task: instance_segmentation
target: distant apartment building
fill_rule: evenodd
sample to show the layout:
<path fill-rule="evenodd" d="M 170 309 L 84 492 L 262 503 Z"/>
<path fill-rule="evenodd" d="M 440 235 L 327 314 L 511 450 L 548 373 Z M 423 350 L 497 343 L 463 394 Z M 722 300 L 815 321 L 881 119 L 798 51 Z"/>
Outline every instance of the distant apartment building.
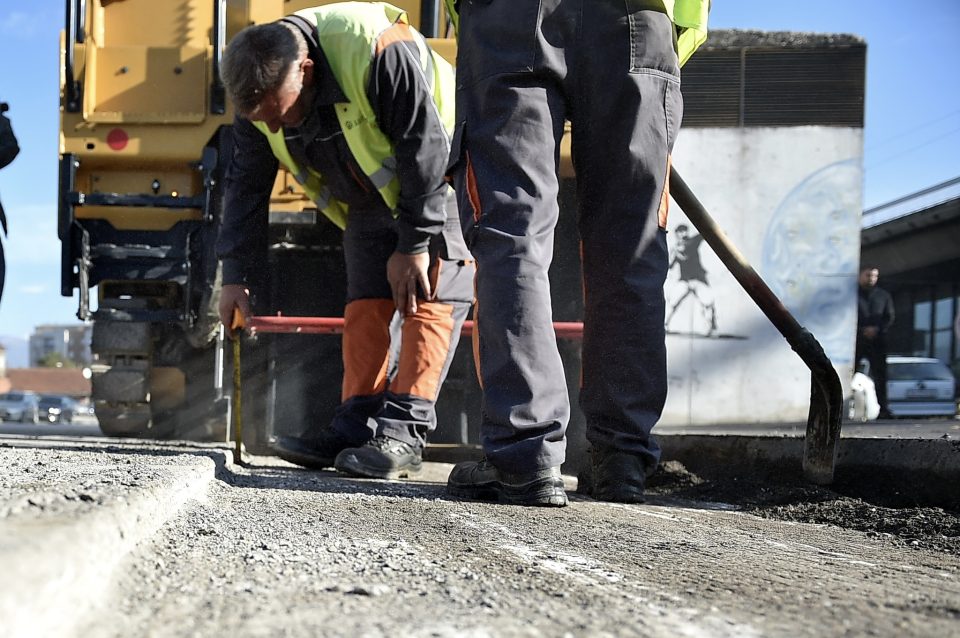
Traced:
<path fill-rule="evenodd" d="M 92 325 L 76 324 L 72 325 L 41 325 L 36 327 L 29 339 L 29 367 L 37 367 L 52 354 L 56 354 L 63 360 L 74 364 L 79 367 L 85 367 L 90 365 L 92 360 L 91 347 Z"/>

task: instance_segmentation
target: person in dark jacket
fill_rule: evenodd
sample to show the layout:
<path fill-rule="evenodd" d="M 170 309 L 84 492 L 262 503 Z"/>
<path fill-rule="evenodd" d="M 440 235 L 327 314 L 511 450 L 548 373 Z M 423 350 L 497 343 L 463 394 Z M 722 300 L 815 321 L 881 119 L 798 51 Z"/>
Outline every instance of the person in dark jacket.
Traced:
<path fill-rule="evenodd" d="M 224 282 L 219 309 L 222 322 L 229 326 L 235 309 L 248 316 L 253 272 L 265 262 L 269 199 L 279 163 L 287 168 L 326 216 L 343 228 L 348 292 L 343 339 L 344 374 L 341 402 L 333 421 L 306 437 L 278 437 L 273 446 L 282 458 L 310 467 L 332 466 L 351 475 L 385 478 L 405 477 L 420 470 L 423 444 L 436 423 L 435 404 L 473 298 L 474 267 L 460 232 L 457 212 L 444 173 L 450 146 L 448 130 L 453 124 L 453 72 L 451 66 L 427 47 L 426 40 L 408 24 L 405 13 L 384 3 L 341 3 L 306 9 L 274 23 L 249 27 L 233 38 L 223 57 L 223 78 L 238 114 L 234 124 L 234 151 L 226 178 L 223 222 L 217 244 Z M 397 311 L 403 318 L 395 362 L 392 358 L 391 323 Z"/>
<path fill-rule="evenodd" d="M 4 102 L 0 104 L 0 170 L 10 164 L 18 154 L 20 150 L 17 139 L 14 134 L 10 120 L 5 114 L 9 109 L 8 103 Z M 5 277 L 5 260 L 2 241 L 0 241 L 0 299 L 2 299 Z M 0 201 L 0 226 L 3 232 L 3 236 L 7 237 L 7 222 L 4 209 Z"/>
<path fill-rule="evenodd" d="M 856 344 L 856 360 L 858 364 L 863 358 L 869 362 L 869 376 L 873 379 L 880 408 L 879 418 L 888 418 L 892 416 L 889 410 L 887 396 L 887 341 L 886 336 L 895 319 L 894 306 L 891 294 L 877 285 L 879 277 L 879 269 L 875 266 L 867 266 L 861 269 L 859 276 L 858 315 L 858 324 Z"/>

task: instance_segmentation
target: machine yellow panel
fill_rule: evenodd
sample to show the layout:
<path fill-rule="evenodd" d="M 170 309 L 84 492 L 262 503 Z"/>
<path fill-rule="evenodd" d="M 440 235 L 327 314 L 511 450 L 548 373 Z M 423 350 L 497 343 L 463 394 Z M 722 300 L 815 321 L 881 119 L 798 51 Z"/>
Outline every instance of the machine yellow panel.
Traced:
<path fill-rule="evenodd" d="M 201 211 L 193 209 L 155 209 L 136 207 L 99 206 L 82 206 L 76 208 L 75 214 L 77 219 L 100 219 L 108 222 L 115 228 L 119 230 L 165 231 L 170 229 L 178 222 L 188 220 L 199 220 L 201 216 Z"/>
<path fill-rule="evenodd" d="M 203 143 L 214 135 L 218 126 L 232 122 L 232 109 L 228 106 L 227 116 L 209 116 L 201 123 L 179 123 L 160 126 L 150 123 L 137 124 L 115 123 L 101 123 L 93 124 L 85 121 L 80 114 L 62 113 L 62 123 L 60 152 L 76 154 L 86 161 L 101 165 L 106 163 L 181 162 L 194 162 L 199 159 L 199 153 Z"/>
<path fill-rule="evenodd" d="M 184 196 L 192 196 L 202 192 L 199 172 L 186 166 L 181 171 L 170 167 L 143 165 L 139 170 L 132 170 L 128 167 L 121 167 L 108 165 L 101 168 L 84 163 L 77 174 L 76 183 L 80 190 L 89 193 L 151 193 L 155 195 Z"/>
<path fill-rule="evenodd" d="M 287 9 L 288 3 L 284 0 L 235 0 L 228 4 L 228 36 L 232 36 L 241 29 L 252 24 L 262 24 L 276 20 L 293 11 Z M 244 19 L 244 23 L 240 24 L 233 18 L 234 14 Z"/>
<path fill-rule="evenodd" d="M 456 66 L 457 45 L 456 40 L 452 38 L 427 38 L 428 46 L 445 59 L 452 65 Z"/>
<path fill-rule="evenodd" d="M 88 51 L 89 62 L 85 76 L 84 118 L 92 122 L 156 122 L 161 123 L 202 122 L 206 114 L 207 72 L 206 49 L 128 46 L 103 48 L 91 47 Z"/>
<path fill-rule="evenodd" d="M 181 46 L 202 47 L 210 42 L 210 31 L 213 20 L 213 0 L 163 0 L 161 4 L 154 0 L 100 0 L 92 3 L 90 12 L 95 28 L 93 35 L 96 45 L 102 47 L 149 46 Z"/>

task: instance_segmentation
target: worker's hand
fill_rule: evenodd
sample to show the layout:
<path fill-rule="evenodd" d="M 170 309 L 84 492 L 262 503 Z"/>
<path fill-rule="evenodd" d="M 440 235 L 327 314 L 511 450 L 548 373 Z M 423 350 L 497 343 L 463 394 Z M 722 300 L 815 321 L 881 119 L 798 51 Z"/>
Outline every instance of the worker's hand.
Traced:
<path fill-rule="evenodd" d="M 869 326 L 863 328 L 861 332 L 864 337 L 868 339 L 874 339 L 878 335 L 879 331 L 878 327 L 873 326 Z"/>
<path fill-rule="evenodd" d="M 222 286 L 218 310 L 220 320 L 227 330 L 228 335 L 232 338 L 234 337 L 234 318 L 235 310 L 239 312 L 245 322 L 251 316 L 249 291 L 245 286 L 241 285 L 232 284 Z"/>
<path fill-rule="evenodd" d="M 396 309 L 403 316 L 415 313 L 417 309 L 417 301 L 418 283 L 427 300 L 432 300 L 433 294 L 428 277 L 429 253 L 407 254 L 394 251 L 387 263 L 387 277 L 391 288 Z"/>

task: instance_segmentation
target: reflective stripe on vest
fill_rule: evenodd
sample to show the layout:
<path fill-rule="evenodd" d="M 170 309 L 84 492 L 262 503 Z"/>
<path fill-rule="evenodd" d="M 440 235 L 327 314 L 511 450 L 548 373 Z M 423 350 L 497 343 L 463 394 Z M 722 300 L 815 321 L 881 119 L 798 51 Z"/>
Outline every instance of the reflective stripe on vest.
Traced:
<path fill-rule="evenodd" d="M 317 204 L 317 209 L 341 229 L 346 228 L 347 205 L 333 197 L 322 176 L 315 171 L 302 167 L 294 160 L 287 147 L 281 130 L 276 134 L 271 133 L 264 122 L 254 121 L 253 125 L 265 135 L 274 155 L 278 160 L 294 177 L 309 198 Z"/>
<path fill-rule="evenodd" d="M 419 53 L 418 65 L 433 96 L 432 104 L 448 135 L 454 125 L 455 87 L 453 69 L 444 59 L 429 49 L 424 38 L 410 26 L 405 12 L 387 3 L 372 2 L 323 6 L 295 13 L 315 26 L 319 44 L 338 83 L 349 101 L 335 104 L 334 109 L 347 144 L 355 160 L 377 189 L 387 206 L 396 214 L 400 191 L 397 161 L 392 143 L 380 129 L 366 91 L 366 84 L 372 60 L 380 47 L 397 40 L 414 41 Z M 343 229 L 348 206 L 331 197 L 321 175 L 310 169 L 304 170 L 296 164 L 287 149 L 282 132 L 272 133 L 260 122 L 254 123 L 267 137 L 275 156 L 296 178 L 319 207 L 322 200 L 329 204 L 321 211 Z M 414 55 L 404 45 L 402 51 Z"/>

